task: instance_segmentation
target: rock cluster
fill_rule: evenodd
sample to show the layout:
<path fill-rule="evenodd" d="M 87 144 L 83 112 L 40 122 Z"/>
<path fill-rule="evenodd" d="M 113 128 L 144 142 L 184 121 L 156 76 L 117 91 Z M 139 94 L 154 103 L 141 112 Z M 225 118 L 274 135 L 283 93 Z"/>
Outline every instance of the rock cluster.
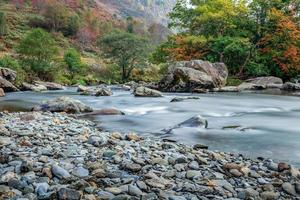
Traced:
<path fill-rule="evenodd" d="M 73 113 L 77 113 L 92 112 L 93 110 L 91 107 L 84 104 L 81 101 L 70 98 L 70 97 L 63 96 L 58 98 L 43 102 L 42 104 L 35 106 L 31 109 L 34 111 L 41 111 L 60 112 Z"/>
<path fill-rule="evenodd" d="M 300 194 L 300 174 L 299 170 L 285 163 L 276 163 L 271 160 L 257 159 L 249 159 L 239 155 L 202 149 L 200 144 L 192 147 L 155 138 L 143 138 L 134 134 L 107 133 L 99 131 L 92 122 L 72 118 L 66 115 L 46 112 L 46 113 L 33 112 L 31 113 L 1 113 L 0 130 L 0 199 L 30 199 L 87 200 L 110 199 L 168 199 L 172 200 L 191 199 L 195 200 L 220 199 L 296 199 Z"/>
<path fill-rule="evenodd" d="M 169 66 L 169 73 L 162 79 L 158 85 L 158 87 L 161 91 L 172 92 L 195 92 L 199 91 L 201 92 L 205 89 L 219 88 L 225 86 L 228 75 L 228 71 L 226 66 L 222 63 L 211 63 L 206 61 L 198 60 L 194 60 L 190 61 L 186 61 L 178 62 L 174 64 Z"/>
<path fill-rule="evenodd" d="M 95 87 L 88 87 L 80 85 L 79 85 L 77 89 L 78 92 L 81 92 L 82 95 L 86 95 L 99 96 L 109 96 L 113 95 L 113 93 L 110 88 L 106 87 L 107 86 L 102 85 Z"/>

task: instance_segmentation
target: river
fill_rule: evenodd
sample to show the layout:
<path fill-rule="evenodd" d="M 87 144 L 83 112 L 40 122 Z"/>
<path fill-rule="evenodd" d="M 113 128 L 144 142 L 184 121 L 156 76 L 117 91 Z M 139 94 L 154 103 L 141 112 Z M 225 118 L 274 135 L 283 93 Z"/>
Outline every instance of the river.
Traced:
<path fill-rule="evenodd" d="M 144 135 L 156 135 L 188 144 L 193 144 L 200 143 L 209 146 L 209 149 L 229 152 L 240 153 L 252 157 L 257 157 L 259 156 L 271 158 L 277 161 L 281 161 L 288 162 L 300 167 L 300 97 L 295 96 L 249 93 L 213 93 L 192 95 L 188 94 L 166 94 L 161 98 L 135 98 L 129 91 L 125 91 L 118 89 L 113 89 L 114 95 L 109 97 L 105 97 L 83 96 L 76 92 L 76 88 L 68 88 L 67 90 L 61 91 L 48 91 L 39 93 L 33 92 L 26 92 L 8 93 L 6 97 L 0 98 L 0 110 L 18 111 L 29 110 L 34 105 L 46 100 L 61 96 L 68 96 L 80 100 L 96 109 L 107 108 L 116 108 L 126 113 L 124 116 L 93 116 L 91 119 L 97 123 L 102 129 L 109 131 L 134 132 Z M 199 114 L 208 120 L 208 129 L 190 128 L 183 128 L 174 130 L 171 134 L 167 135 L 161 130 L 175 125 L 192 117 Z M 170 100 L 177 96 L 197 96 L 201 98 L 197 100 L 188 100 L 181 102 L 170 103 Z"/>

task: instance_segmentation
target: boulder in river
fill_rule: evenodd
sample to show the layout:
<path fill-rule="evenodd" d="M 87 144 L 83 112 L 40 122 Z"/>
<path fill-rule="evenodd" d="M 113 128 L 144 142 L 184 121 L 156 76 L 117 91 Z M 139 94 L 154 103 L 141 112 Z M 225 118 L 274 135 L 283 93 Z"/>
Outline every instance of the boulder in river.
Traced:
<path fill-rule="evenodd" d="M 35 84 L 44 86 L 49 90 L 62 90 L 66 88 L 60 84 L 51 82 L 35 81 Z"/>
<path fill-rule="evenodd" d="M 40 105 L 33 107 L 32 111 L 44 111 L 57 112 L 76 113 L 88 112 L 92 112 L 93 110 L 91 107 L 84 104 L 78 100 L 73 99 L 69 97 L 61 97 L 51 100 L 45 102 Z"/>
<path fill-rule="evenodd" d="M 0 90 L 0 97 L 6 96 L 5 95 L 5 93 L 3 89 L 1 87 Z"/>
<path fill-rule="evenodd" d="M 211 63 L 207 61 L 197 60 L 190 61 L 185 61 L 177 62 L 174 64 L 169 66 L 169 73 L 162 79 L 158 85 L 158 88 L 163 91 L 172 92 L 192 92 L 198 89 L 208 89 L 217 88 L 225 86 L 228 75 L 228 70 L 224 63 Z"/>
<path fill-rule="evenodd" d="M 16 87 L 10 82 L 4 78 L 0 76 L 0 88 L 1 88 L 6 92 L 14 92 L 18 91 L 17 87 Z"/>
<path fill-rule="evenodd" d="M 300 84 L 298 83 L 286 82 L 285 84 L 284 82 L 282 89 L 284 90 L 291 91 L 300 90 Z"/>
<path fill-rule="evenodd" d="M 276 88 L 281 88 L 283 84 L 283 82 L 281 78 L 270 76 L 266 76 L 268 77 L 259 77 L 246 80 L 246 81 L 237 87 L 241 90 L 258 90 Z"/>
<path fill-rule="evenodd" d="M 109 96 L 113 95 L 112 91 L 108 88 L 106 87 L 100 87 L 96 89 L 95 97 L 96 96 Z"/>
<path fill-rule="evenodd" d="M 175 97 L 169 102 L 181 102 L 187 100 L 198 100 L 201 98 L 199 97 Z"/>
<path fill-rule="evenodd" d="M 16 79 L 17 75 L 15 71 L 7 68 L 0 68 L 0 76 L 10 82 L 14 82 Z"/>
<path fill-rule="evenodd" d="M 172 127 L 173 128 L 165 129 L 164 131 L 168 132 L 168 133 L 172 131 L 174 129 L 182 128 L 186 127 L 199 128 L 206 128 L 208 127 L 208 123 L 206 119 L 199 115 L 197 115 L 177 125 Z"/>
<path fill-rule="evenodd" d="M 45 86 L 36 84 L 34 85 L 35 84 L 30 84 L 25 82 L 23 83 L 22 84 L 22 89 L 20 90 L 27 91 L 33 91 L 38 92 L 47 90 L 47 88 Z"/>
<path fill-rule="evenodd" d="M 137 97 L 161 97 L 163 96 L 162 93 L 156 90 L 148 88 L 143 86 L 140 86 L 136 88 L 134 92 L 134 95 Z"/>
<path fill-rule="evenodd" d="M 77 87 L 77 91 L 80 92 L 85 92 L 89 91 L 89 88 L 85 86 L 81 85 L 78 85 Z"/>

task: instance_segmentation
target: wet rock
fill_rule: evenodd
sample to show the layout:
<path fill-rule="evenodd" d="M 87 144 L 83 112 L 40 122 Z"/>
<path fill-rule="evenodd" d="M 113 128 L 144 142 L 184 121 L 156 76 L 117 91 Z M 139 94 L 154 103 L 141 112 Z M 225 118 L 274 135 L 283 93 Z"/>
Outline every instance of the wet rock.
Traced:
<path fill-rule="evenodd" d="M 42 196 L 46 195 L 47 191 L 48 193 L 49 187 L 48 183 L 38 183 L 36 186 L 35 192 L 36 192 L 38 196 Z"/>
<path fill-rule="evenodd" d="M 66 188 L 63 188 L 59 189 L 57 196 L 58 200 L 79 200 L 81 198 L 81 194 L 77 191 L 72 189 Z"/>
<path fill-rule="evenodd" d="M 163 131 L 170 132 L 174 129 L 176 129 L 186 127 L 191 127 L 202 128 L 206 128 L 208 127 L 208 123 L 206 119 L 205 119 L 201 116 L 199 115 L 197 115 L 193 117 L 173 127 L 169 129 L 166 129 Z"/>
<path fill-rule="evenodd" d="M 137 87 L 134 91 L 134 96 L 139 97 L 161 97 L 163 96 L 162 93 L 156 90 L 148 88 L 143 86 L 141 86 Z"/>
<path fill-rule="evenodd" d="M 199 177 L 203 176 L 202 175 L 200 171 L 194 170 L 188 170 L 186 173 L 186 177 L 189 179 L 193 179 Z"/>
<path fill-rule="evenodd" d="M 92 112 L 93 110 L 92 108 L 84 104 L 78 100 L 73 99 L 69 97 L 61 97 L 51 100 L 45 102 L 40 105 L 33 107 L 32 111 L 43 111 L 58 112 L 75 113 L 88 112 Z"/>

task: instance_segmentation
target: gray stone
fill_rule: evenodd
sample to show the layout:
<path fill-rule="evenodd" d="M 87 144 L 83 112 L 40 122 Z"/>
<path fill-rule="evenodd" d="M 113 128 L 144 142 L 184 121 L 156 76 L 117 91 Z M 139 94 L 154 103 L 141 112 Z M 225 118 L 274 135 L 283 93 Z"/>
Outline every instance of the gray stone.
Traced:
<path fill-rule="evenodd" d="M 296 191 L 295 186 L 294 186 L 290 183 L 288 182 L 286 182 L 282 184 L 282 187 L 284 191 L 288 194 L 295 196 L 296 196 Z"/>
<path fill-rule="evenodd" d="M 71 177 L 71 176 L 68 171 L 61 167 L 57 165 L 52 165 L 52 168 L 51 169 L 53 174 L 57 177 L 61 179 L 66 179 Z"/>
<path fill-rule="evenodd" d="M 58 200 L 79 200 L 81 198 L 81 194 L 77 191 L 72 189 L 66 188 L 63 188 L 59 189 L 58 193 L 57 197 L 58 195 Z"/>
<path fill-rule="evenodd" d="M 143 193 L 138 187 L 133 185 L 129 185 L 128 188 L 128 193 L 131 195 L 136 196 L 140 197 L 139 196 L 143 195 Z"/>
<path fill-rule="evenodd" d="M 137 87 L 134 92 L 134 95 L 137 97 L 161 97 L 163 96 L 162 93 L 156 90 L 144 87 L 145 86 L 139 86 L 141 87 Z"/>
<path fill-rule="evenodd" d="M 83 167 L 77 167 L 74 169 L 73 170 L 72 174 L 76 176 L 81 178 L 89 176 L 89 171 Z"/>

